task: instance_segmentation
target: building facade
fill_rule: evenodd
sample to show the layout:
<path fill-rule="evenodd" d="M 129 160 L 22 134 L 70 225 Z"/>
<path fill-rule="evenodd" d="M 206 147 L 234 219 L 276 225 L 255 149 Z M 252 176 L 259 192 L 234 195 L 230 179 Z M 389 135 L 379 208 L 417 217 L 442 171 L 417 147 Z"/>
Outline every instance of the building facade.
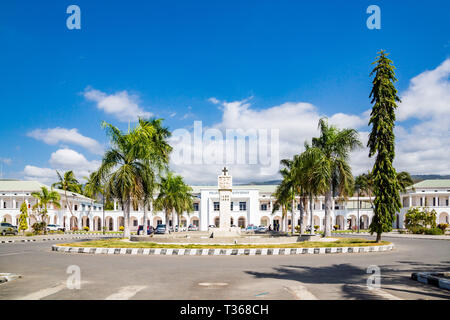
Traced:
<path fill-rule="evenodd" d="M 58 224 L 69 230 L 81 229 L 88 226 L 91 231 L 101 231 L 103 225 L 110 231 L 117 231 L 124 223 L 123 212 L 119 203 L 115 201 L 113 210 L 103 210 L 102 203 L 97 203 L 79 194 L 70 192 L 67 201 L 63 190 L 57 190 L 61 196 L 61 208 L 56 208 L 50 205 L 48 209 L 47 223 Z M 231 187 L 230 224 L 239 227 L 245 227 L 251 224 L 258 226 L 263 225 L 283 229 L 282 211 L 272 211 L 275 200 L 273 196 L 277 185 L 243 185 Z M 418 206 L 437 210 L 437 223 L 449 223 L 450 180 L 425 180 L 409 188 L 406 192 L 401 194 L 403 207 L 397 215 L 397 219 L 393 228 L 404 228 L 404 218 L 407 211 L 410 207 Z M 29 220 L 27 225 L 31 226 L 40 219 L 32 209 L 37 200 L 30 195 L 35 191 L 39 191 L 43 184 L 35 181 L 14 181 L 0 180 L 0 220 L 17 226 L 20 213 L 20 207 L 23 202 L 27 203 Z M 173 221 L 175 225 L 187 226 L 191 224 L 198 226 L 199 230 L 206 231 L 210 225 L 219 226 L 220 204 L 218 186 L 192 186 L 194 199 L 194 211 L 189 214 L 185 213 L 180 216 L 180 221 Z M 350 197 L 345 200 L 338 198 L 333 199 L 331 218 L 331 226 L 338 225 L 341 230 L 356 228 L 359 219 L 361 229 L 367 229 L 373 218 L 372 199 L 368 197 Z M 324 196 L 314 198 L 312 205 L 312 225 L 317 226 L 323 231 L 325 221 Z M 152 206 L 149 206 L 147 214 L 149 224 L 155 227 L 160 223 L 172 225 L 172 220 L 166 221 L 164 212 L 154 211 Z M 130 224 L 131 231 L 136 231 L 139 225 L 143 225 L 143 207 L 132 208 Z M 299 198 L 295 200 L 294 221 L 289 211 L 288 215 L 288 223 L 289 227 L 300 224 Z M 305 220 L 305 225 L 311 225 L 311 216 L 308 211 Z"/>

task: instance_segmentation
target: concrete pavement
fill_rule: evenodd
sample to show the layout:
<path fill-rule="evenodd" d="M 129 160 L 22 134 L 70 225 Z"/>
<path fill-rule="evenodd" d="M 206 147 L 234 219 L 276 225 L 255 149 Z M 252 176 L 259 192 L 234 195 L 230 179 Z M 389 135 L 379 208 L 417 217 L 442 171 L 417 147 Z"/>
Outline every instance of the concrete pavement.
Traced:
<path fill-rule="evenodd" d="M 20 274 L 23 278 L 0 284 L 0 299 L 110 299 L 114 297 L 122 299 L 240 299 L 248 300 L 284 299 L 450 299 L 450 291 L 429 286 L 409 279 L 412 272 L 441 272 L 450 270 L 450 241 L 437 240 L 403 239 L 393 239 L 396 246 L 393 252 L 354 254 L 290 256 L 201 256 L 196 257 L 182 256 L 124 256 L 65 254 L 51 251 L 51 244 L 63 241 L 4 244 L 0 246 L 0 272 Z M 68 289 L 65 284 L 68 277 L 67 268 L 72 265 L 78 266 L 81 271 L 81 289 Z M 381 271 L 381 289 L 371 290 L 366 286 L 368 277 L 367 268 L 372 265 L 378 266 Z"/>

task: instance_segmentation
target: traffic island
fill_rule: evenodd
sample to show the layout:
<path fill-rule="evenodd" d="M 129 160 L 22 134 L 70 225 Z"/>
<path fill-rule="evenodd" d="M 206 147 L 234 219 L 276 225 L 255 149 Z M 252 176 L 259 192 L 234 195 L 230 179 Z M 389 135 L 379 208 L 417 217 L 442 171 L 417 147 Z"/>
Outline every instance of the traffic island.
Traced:
<path fill-rule="evenodd" d="M 107 240 L 89 241 L 81 243 L 73 243 L 53 245 L 51 250 L 64 253 L 97 254 L 120 255 L 124 254 L 137 255 L 154 255 L 213 256 L 224 255 L 228 256 L 237 255 L 288 255 L 321 254 L 358 253 L 364 253 L 388 251 L 393 250 L 394 246 L 392 243 L 385 241 L 378 243 L 362 239 L 340 239 L 330 242 L 301 242 L 282 244 L 204 244 L 140 242 L 133 242 L 117 239 Z"/>
<path fill-rule="evenodd" d="M 422 272 L 420 273 L 412 273 L 411 275 L 411 279 L 417 281 L 427 284 L 429 284 L 438 287 L 442 289 L 450 290 L 450 272 L 435 273 L 429 272 Z"/>

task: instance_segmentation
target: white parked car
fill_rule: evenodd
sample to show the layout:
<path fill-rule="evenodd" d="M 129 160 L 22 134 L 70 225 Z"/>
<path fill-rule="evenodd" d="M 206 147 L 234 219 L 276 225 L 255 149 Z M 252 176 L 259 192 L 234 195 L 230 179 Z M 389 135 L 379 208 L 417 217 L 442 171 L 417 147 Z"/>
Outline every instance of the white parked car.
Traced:
<path fill-rule="evenodd" d="M 52 224 L 48 224 L 47 227 L 47 231 L 65 231 L 65 228 L 60 226 L 61 225 Z"/>

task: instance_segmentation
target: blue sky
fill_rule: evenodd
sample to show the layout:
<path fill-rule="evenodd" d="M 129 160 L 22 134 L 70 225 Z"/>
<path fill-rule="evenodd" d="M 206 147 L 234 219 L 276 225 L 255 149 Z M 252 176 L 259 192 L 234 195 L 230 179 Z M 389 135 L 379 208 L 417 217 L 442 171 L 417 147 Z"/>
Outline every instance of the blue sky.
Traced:
<path fill-rule="evenodd" d="M 57 150 L 72 150 L 86 159 L 85 168 L 79 163 L 80 174 L 93 167 L 102 158 L 95 149 L 108 143 L 100 124 L 103 119 L 126 130 L 128 121 L 99 107 L 100 100 L 119 93 L 140 112 L 164 118 L 171 129 L 192 127 L 194 120 L 202 120 L 204 126 L 226 127 L 223 118 L 227 111 L 227 102 L 251 100 L 251 109 L 256 115 L 287 102 L 312 104 L 319 115 L 349 114 L 364 118 L 363 113 L 371 107 L 369 99 L 371 63 L 381 47 L 389 52 L 396 66 L 399 93 L 409 92 L 415 100 L 409 105 L 400 125 L 406 142 L 402 150 L 411 157 L 409 162 L 399 163 L 399 168 L 416 173 L 450 173 L 448 164 L 442 160 L 436 165 L 430 162 L 418 167 L 412 165 L 421 159 L 425 161 L 435 152 L 446 146 L 424 141 L 428 149 L 409 150 L 415 134 L 422 132 L 440 115 L 439 111 L 424 124 L 419 109 L 428 108 L 417 104 L 424 99 L 411 90 L 411 79 L 429 70 L 435 70 L 450 57 L 450 3 L 446 1 L 238 1 L 18 1 L 3 1 L 0 5 L 0 39 L 2 46 L 0 53 L 0 93 L 2 112 L 0 123 L 1 148 L 0 153 L 4 178 L 35 178 L 49 182 L 48 174 L 24 172 L 26 166 L 53 170 L 68 167 L 67 161 L 58 157 Z M 69 139 L 44 140 L 45 130 L 56 128 L 74 130 L 88 140 L 81 144 Z M 376 3 L 381 9 L 381 30 L 369 30 L 366 26 L 366 7 Z M 81 8 L 81 30 L 68 30 L 66 26 L 66 8 L 73 3 Z M 447 108 L 448 75 L 444 64 L 444 75 L 437 80 L 439 87 L 444 81 L 443 94 L 435 104 Z M 259 180 L 258 172 L 240 172 L 240 180 Z M 443 143 L 448 139 L 448 124 L 443 126 L 437 139 Z M 309 135 L 298 137 L 299 149 Z M 356 126 L 361 131 L 369 131 L 359 122 Z M 189 171 L 189 167 L 178 168 L 181 173 Z M 283 119 L 274 119 L 282 128 Z M 88 91 L 98 98 L 88 99 Z M 210 103 L 213 96 L 219 103 Z M 39 140 L 36 130 L 42 130 Z M 197 181 L 192 175 L 188 180 Z"/>

